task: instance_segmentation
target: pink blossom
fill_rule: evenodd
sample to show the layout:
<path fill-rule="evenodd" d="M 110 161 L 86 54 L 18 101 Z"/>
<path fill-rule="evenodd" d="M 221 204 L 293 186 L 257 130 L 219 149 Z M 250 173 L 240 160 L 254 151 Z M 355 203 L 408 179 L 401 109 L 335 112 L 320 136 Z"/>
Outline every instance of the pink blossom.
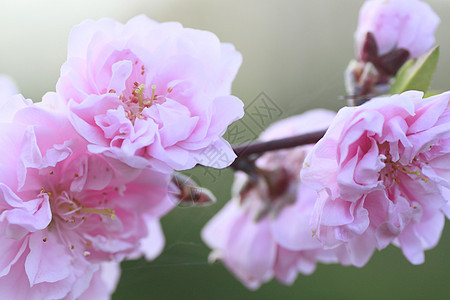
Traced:
<path fill-rule="evenodd" d="M 299 172 L 304 158 L 312 146 L 308 145 L 265 154 L 256 161 L 259 171 L 265 175 L 259 178 L 257 183 L 251 181 L 248 176 L 241 172 L 236 172 L 232 199 L 216 216 L 212 218 L 202 231 L 202 237 L 206 244 L 212 248 L 211 259 L 221 259 L 228 268 L 250 289 L 256 289 L 263 283 L 268 281 L 274 277 L 283 284 L 292 284 L 296 278 L 298 273 L 311 274 L 315 269 L 317 262 L 331 263 L 337 261 L 337 256 L 334 251 L 322 249 L 320 242 L 312 237 L 309 222 L 316 197 L 316 192 L 299 182 Z M 336 113 L 323 110 L 314 110 L 301 115 L 289 118 L 276 123 L 267 129 L 261 136 L 262 141 L 325 129 L 331 122 Z"/>
<path fill-rule="evenodd" d="M 242 57 L 231 44 L 220 43 L 216 36 L 209 32 L 185 28 L 178 23 L 157 23 L 140 14 L 123 25 L 109 18 L 98 21 L 86 21 L 73 28 L 69 39 L 68 58 L 61 70 L 61 76 L 57 85 L 57 92 L 67 100 L 70 106 L 70 118 L 73 125 L 80 134 L 90 142 L 89 149 L 92 153 L 101 153 L 118 159 L 133 167 L 141 168 L 149 165 L 161 170 L 188 169 L 200 162 L 206 165 L 222 168 L 230 164 L 236 157 L 229 144 L 221 137 L 229 124 L 243 116 L 243 103 L 237 98 L 230 95 L 231 84 L 241 63 Z M 220 154 L 220 160 L 202 162 L 203 153 L 212 149 Z"/>
<path fill-rule="evenodd" d="M 358 57 L 360 57 L 363 44 L 365 43 L 367 33 L 370 32 L 374 35 L 379 51 L 379 55 L 383 55 L 393 50 L 402 48 L 408 50 L 412 58 L 417 57 L 431 48 L 435 42 L 434 33 L 440 21 L 439 17 L 435 13 L 427 3 L 419 0 L 368 0 L 363 5 L 360 11 L 358 27 L 355 36 L 357 52 Z"/>
<path fill-rule="evenodd" d="M 423 263 L 424 259 L 424 250 L 434 247 L 438 241 L 444 225 L 444 210 L 449 216 L 448 203 L 450 184 L 449 180 L 450 152 L 450 111 L 448 107 L 450 92 L 423 99 L 423 92 L 410 91 L 399 95 L 375 98 L 360 107 L 350 107 L 341 109 L 325 135 L 314 147 L 306 159 L 302 173 L 302 180 L 318 191 L 318 199 L 315 206 L 311 222 L 316 235 L 326 247 L 335 247 L 344 243 L 348 251 L 354 254 L 351 263 L 361 266 L 368 260 L 375 248 L 382 249 L 392 242 L 400 247 L 408 260 L 415 264 Z"/>
<path fill-rule="evenodd" d="M 125 258 L 138 256 L 143 254 L 150 258 L 155 257 L 161 249 L 163 241 L 157 222 L 173 205 L 167 196 L 168 176 L 148 169 L 136 170 L 116 161 L 87 151 L 87 144 L 74 130 L 65 113 L 64 106 L 55 94 L 48 94 L 43 102 L 35 105 L 22 101 L 19 108 L 12 115 L 12 121 L 1 120 L 0 133 L 1 140 L 0 155 L 0 241 L 2 257 L 0 261 L 0 289 L 3 299 L 90 299 L 108 298 L 116 285 L 118 272 L 101 275 L 107 263 L 116 264 Z M 13 96 L 8 102 L 21 100 Z"/>

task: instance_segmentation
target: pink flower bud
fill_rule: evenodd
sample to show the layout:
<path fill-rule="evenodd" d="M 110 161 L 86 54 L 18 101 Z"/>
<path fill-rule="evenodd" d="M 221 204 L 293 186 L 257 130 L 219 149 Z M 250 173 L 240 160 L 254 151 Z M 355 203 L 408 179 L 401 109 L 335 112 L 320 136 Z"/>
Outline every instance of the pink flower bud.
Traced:
<path fill-rule="evenodd" d="M 357 57 L 362 60 L 365 55 L 363 50 L 367 35 L 369 32 L 374 35 L 378 49 L 378 55 L 383 55 L 400 48 L 405 49 L 409 52 L 411 57 L 414 58 L 429 50 L 435 42 L 434 33 L 440 21 L 440 19 L 427 3 L 417 0 L 370 0 L 365 2 L 360 11 L 358 27 L 355 34 Z"/>

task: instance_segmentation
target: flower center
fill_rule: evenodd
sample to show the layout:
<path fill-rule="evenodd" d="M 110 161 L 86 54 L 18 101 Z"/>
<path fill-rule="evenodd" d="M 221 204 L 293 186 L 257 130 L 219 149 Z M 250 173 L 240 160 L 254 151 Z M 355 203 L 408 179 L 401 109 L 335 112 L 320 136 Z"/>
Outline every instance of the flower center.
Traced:
<path fill-rule="evenodd" d="M 103 223 L 105 217 L 109 218 L 113 220 L 116 218 L 115 211 L 108 206 L 107 192 L 102 193 L 103 198 L 94 197 L 97 199 L 102 199 L 95 204 L 85 205 L 75 197 L 65 191 L 52 193 L 42 188 L 39 195 L 47 194 L 48 196 L 52 213 L 52 220 L 49 226 L 49 230 L 55 229 L 60 239 L 72 250 L 76 248 L 81 248 L 84 256 L 88 256 L 91 254 L 88 248 L 92 243 L 82 235 L 76 232 L 76 228 L 83 227 L 83 233 L 87 233 L 92 229 L 96 228 Z M 43 242 L 47 242 L 47 238 L 43 238 Z"/>
<path fill-rule="evenodd" d="M 385 159 L 382 161 L 385 163 L 385 167 L 379 172 L 379 180 L 383 180 L 384 185 L 387 187 L 391 187 L 395 183 L 399 184 L 401 180 L 400 181 L 400 176 L 407 175 L 410 177 L 414 177 L 418 178 L 426 183 L 430 180 L 422 175 L 421 168 L 422 162 L 416 156 L 413 160 L 409 165 L 403 165 L 398 161 L 393 161 L 392 155 L 391 155 L 388 150 L 384 153 Z"/>
<path fill-rule="evenodd" d="M 119 96 L 121 104 L 124 108 L 126 116 L 133 124 L 137 118 L 142 119 L 148 118 L 142 113 L 145 108 L 151 107 L 154 101 L 158 99 L 158 95 L 156 95 L 156 86 L 154 85 L 151 86 L 151 96 L 146 98 L 145 91 L 145 85 L 134 82 L 134 88 L 129 96 L 123 94 Z M 109 93 L 116 93 L 116 90 L 110 90 Z"/>

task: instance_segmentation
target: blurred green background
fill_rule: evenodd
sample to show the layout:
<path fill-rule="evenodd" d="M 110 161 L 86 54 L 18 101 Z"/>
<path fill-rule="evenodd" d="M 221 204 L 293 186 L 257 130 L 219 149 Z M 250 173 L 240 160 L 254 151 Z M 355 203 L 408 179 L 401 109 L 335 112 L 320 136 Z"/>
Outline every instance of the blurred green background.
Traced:
<path fill-rule="evenodd" d="M 171 0 L 144 1 L 134 0 L 79 0 L 75 1 L 55 0 L 0 0 L 0 72 L 14 77 L 24 95 L 38 101 L 46 91 L 53 91 L 61 65 L 65 59 L 68 34 L 72 26 L 88 18 L 111 17 L 123 22 L 136 15 L 143 13 L 158 21 L 180 21 L 184 26 L 212 31 L 224 42 L 232 42 L 243 55 L 244 61 L 233 87 L 233 93 L 248 105 L 263 91 L 280 110 L 268 122 L 300 113 L 308 109 L 322 107 L 336 110 L 346 103 L 340 96 L 344 95 L 343 72 L 348 62 L 353 56 L 353 33 L 356 27 L 358 11 L 363 2 L 354 0 L 256 1 L 239 0 L 219 1 L 197 0 L 193 1 Z M 140 260 L 124 263 L 122 277 L 113 299 L 274 299 L 381 299 L 450 299 L 448 279 L 450 241 L 448 228 L 444 231 L 439 245 L 426 253 L 426 263 L 419 266 L 410 265 L 395 246 L 376 253 L 367 266 L 361 269 L 334 265 L 320 265 L 312 276 L 299 276 L 293 286 L 286 287 L 272 281 L 256 292 L 248 292 L 221 264 L 207 265 L 209 249 L 200 241 L 199 230 L 229 199 L 232 174 L 230 170 L 213 171 L 197 168 L 189 172 L 200 184 L 211 189 L 218 198 L 218 203 L 208 208 L 176 208 L 162 220 L 167 240 L 164 252 L 153 263 Z M 450 77 L 450 0 L 429 0 L 428 2 L 441 17 L 441 22 L 436 38 L 441 47 L 441 57 L 432 86 L 438 90 L 449 89 Z M 261 124 L 247 116 L 239 126 L 248 126 L 247 141 L 262 131 Z"/>

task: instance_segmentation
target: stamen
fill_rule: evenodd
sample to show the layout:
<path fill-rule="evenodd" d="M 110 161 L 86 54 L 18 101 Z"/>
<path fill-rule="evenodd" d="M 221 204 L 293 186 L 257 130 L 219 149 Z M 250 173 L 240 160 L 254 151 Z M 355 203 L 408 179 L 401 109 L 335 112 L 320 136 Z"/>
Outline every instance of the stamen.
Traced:
<path fill-rule="evenodd" d="M 393 168 L 402 172 L 403 173 L 412 175 L 416 175 L 417 176 L 426 183 L 430 180 L 422 175 L 421 174 L 420 170 L 414 171 L 413 171 L 410 169 L 405 167 L 399 168 L 395 165 L 393 165 Z"/>
<path fill-rule="evenodd" d="M 41 191 L 40 195 L 45 194 L 47 194 L 49 197 L 53 194 L 51 192 L 47 192 L 43 186 L 41 189 Z"/>
<path fill-rule="evenodd" d="M 116 216 L 115 215 L 115 211 L 110 208 L 105 209 L 93 208 L 86 207 L 82 207 L 80 211 L 83 212 L 87 213 L 98 214 L 108 216 L 112 219 L 114 220 Z"/>
<path fill-rule="evenodd" d="M 133 92 L 133 94 L 137 96 L 139 105 L 140 111 L 142 111 L 144 107 L 144 105 L 143 100 L 144 102 L 143 95 L 143 91 L 145 87 L 145 85 L 144 84 L 140 84 Z"/>
<path fill-rule="evenodd" d="M 153 85 L 151 86 L 152 90 L 152 94 L 150 99 L 146 99 L 144 100 L 144 104 L 147 108 L 148 107 L 152 106 L 153 102 L 157 97 L 155 94 L 156 90 L 156 85 Z"/>
<path fill-rule="evenodd" d="M 152 90 L 151 100 L 153 101 L 155 99 L 156 85 L 153 85 L 151 86 Z"/>

